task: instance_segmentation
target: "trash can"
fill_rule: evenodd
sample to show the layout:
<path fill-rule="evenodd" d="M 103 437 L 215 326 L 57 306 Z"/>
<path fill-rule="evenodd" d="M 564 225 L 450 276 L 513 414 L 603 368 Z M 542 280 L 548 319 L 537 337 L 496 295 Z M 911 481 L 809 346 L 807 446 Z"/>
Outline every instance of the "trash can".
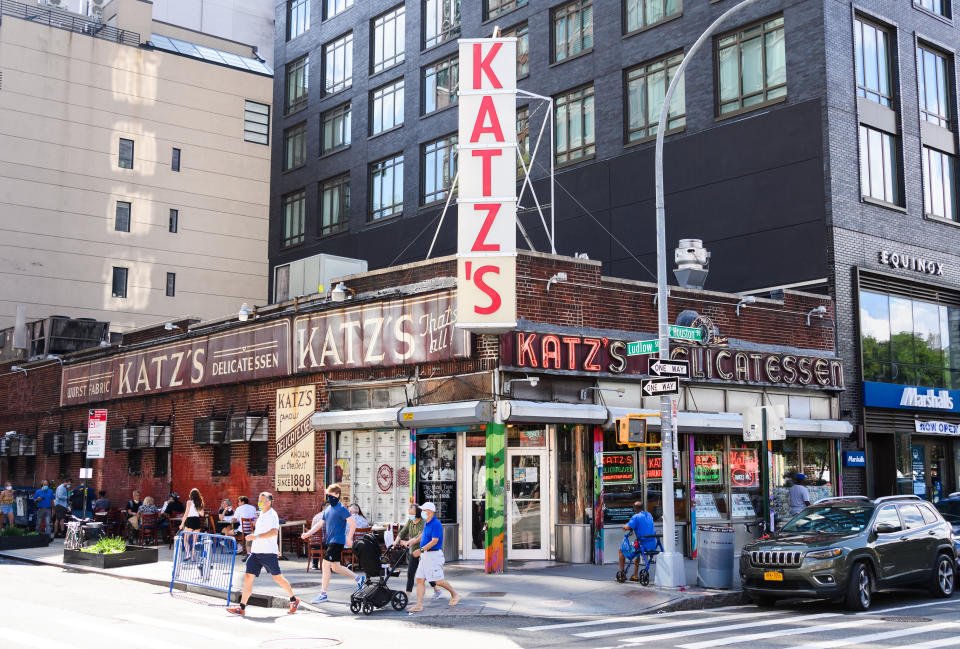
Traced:
<path fill-rule="evenodd" d="M 591 561 L 591 524 L 556 524 L 556 559 L 560 561 L 583 564 Z"/>
<path fill-rule="evenodd" d="M 728 589 L 732 586 L 733 572 L 734 529 L 730 527 L 700 525 L 697 530 L 698 549 L 697 576 L 698 585 L 709 588 Z"/>
<path fill-rule="evenodd" d="M 84 533 L 85 545 L 94 545 L 102 538 L 106 537 L 102 522 L 92 522 L 83 525 L 82 529 Z"/>

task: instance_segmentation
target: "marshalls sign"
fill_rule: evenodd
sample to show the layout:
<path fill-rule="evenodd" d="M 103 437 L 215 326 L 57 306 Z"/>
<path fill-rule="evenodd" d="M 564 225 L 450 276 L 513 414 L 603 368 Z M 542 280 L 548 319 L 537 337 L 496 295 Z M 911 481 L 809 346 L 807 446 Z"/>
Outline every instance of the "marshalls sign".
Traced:
<path fill-rule="evenodd" d="M 516 321 L 516 38 L 494 38 L 490 39 L 460 39 L 459 44 L 460 73 L 458 151 L 459 178 L 458 211 L 458 327 L 489 333 L 514 329 Z"/>

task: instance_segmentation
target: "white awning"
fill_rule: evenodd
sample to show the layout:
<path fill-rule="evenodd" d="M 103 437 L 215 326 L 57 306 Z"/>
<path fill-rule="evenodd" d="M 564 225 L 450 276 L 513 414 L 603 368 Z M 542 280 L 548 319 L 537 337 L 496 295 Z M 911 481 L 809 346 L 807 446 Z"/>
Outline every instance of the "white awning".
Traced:
<path fill-rule="evenodd" d="M 500 402 L 504 421 L 512 423 L 556 423 L 579 424 L 604 424 L 607 420 L 607 408 L 599 405 L 509 400 Z"/>
<path fill-rule="evenodd" d="M 678 415 L 678 426 L 681 431 L 725 434 L 742 434 L 742 415 L 738 413 L 704 413 L 680 411 Z M 787 417 L 784 422 L 788 437 L 807 437 L 841 439 L 853 433 L 853 426 L 848 422 L 836 420 L 819 420 L 792 418 Z M 659 411 L 650 409 L 634 409 L 619 407 L 607 408 L 609 415 L 608 424 L 612 425 L 613 421 L 631 414 L 649 414 L 648 425 L 659 430 L 660 423 Z"/>
<path fill-rule="evenodd" d="M 317 412 L 312 415 L 311 422 L 315 430 L 359 430 L 383 428 L 399 428 L 398 417 L 399 407 L 384 408 L 349 410 L 343 410 L 324 412 Z"/>
<path fill-rule="evenodd" d="M 402 426 L 408 428 L 425 428 L 484 424 L 493 420 L 493 401 L 467 401 L 406 407 L 400 410 L 399 421 Z"/>

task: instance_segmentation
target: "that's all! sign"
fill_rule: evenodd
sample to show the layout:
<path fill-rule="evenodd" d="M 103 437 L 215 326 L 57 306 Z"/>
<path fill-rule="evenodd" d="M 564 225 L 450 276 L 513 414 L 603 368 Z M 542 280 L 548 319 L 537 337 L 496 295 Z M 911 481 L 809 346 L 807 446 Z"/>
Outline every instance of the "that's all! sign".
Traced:
<path fill-rule="evenodd" d="M 459 112 L 458 148 L 458 305 L 457 326 L 473 331 L 490 333 L 507 331 L 516 327 L 516 93 L 516 38 L 464 39 L 459 40 L 460 86 L 458 94 Z"/>

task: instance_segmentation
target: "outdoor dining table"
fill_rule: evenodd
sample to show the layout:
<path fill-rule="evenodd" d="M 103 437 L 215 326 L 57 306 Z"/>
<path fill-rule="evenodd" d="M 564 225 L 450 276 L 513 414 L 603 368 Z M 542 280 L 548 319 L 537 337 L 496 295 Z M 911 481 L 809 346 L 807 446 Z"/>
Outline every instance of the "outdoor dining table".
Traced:
<path fill-rule="evenodd" d="M 301 556 L 300 545 L 297 541 L 304 531 L 307 520 L 292 520 L 280 524 L 279 539 L 279 547 L 281 551 L 280 559 L 286 560 L 286 557 L 282 555 L 284 539 L 284 533 L 287 532 L 287 539 L 291 546 L 297 554 L 298 559 Z"/>

